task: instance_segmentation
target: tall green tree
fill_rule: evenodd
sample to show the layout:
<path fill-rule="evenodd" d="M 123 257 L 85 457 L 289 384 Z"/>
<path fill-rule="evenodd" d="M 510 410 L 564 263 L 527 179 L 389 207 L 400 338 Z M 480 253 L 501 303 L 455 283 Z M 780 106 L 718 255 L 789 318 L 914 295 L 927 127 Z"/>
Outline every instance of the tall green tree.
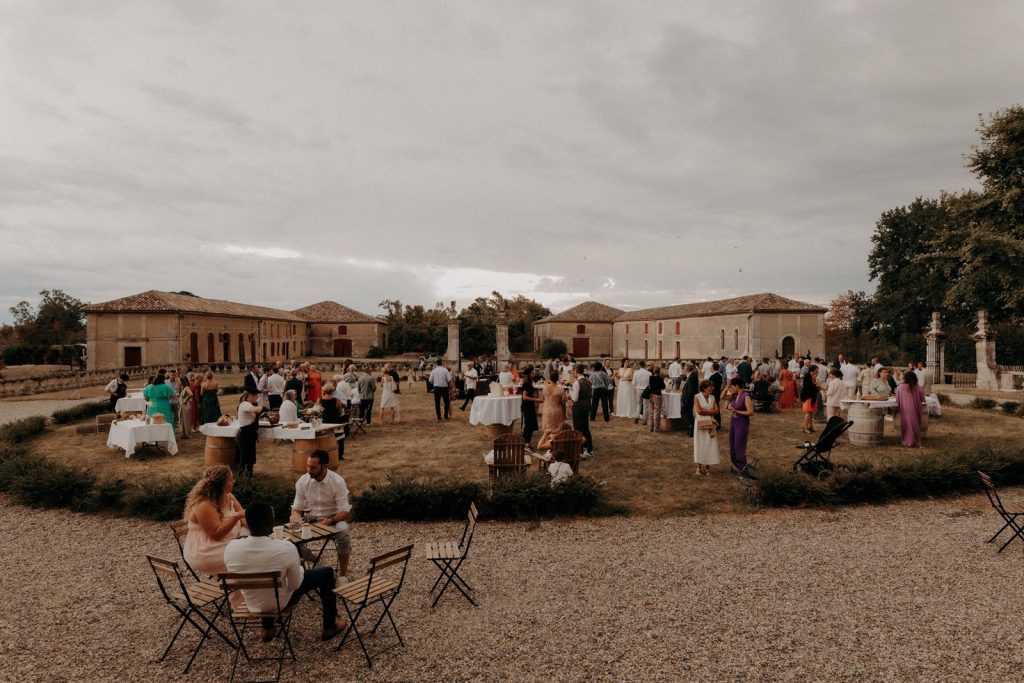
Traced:
<path fill-rule="evenodd" d="M 385 312 L 384 319 L 388 327 L 388 343 L 386 351 L 390 354 L 397 354 L 409 352 L 428 354 L 439 354 L 445 350 L 447 342 L 447 317 L 442 304 L 438 303 L 431 310 L 419 305 L 411 306 L 402 304 L 400 300 L 385 299 L 379 305 Z"/>
<path fill-rule="evenodd" d="M 490 297 L 479 297 L 471 304 L 460 312 L 463 323 L 461 331 L 461 344 L 463 353 L 467 356 L 494 354 L 496 350 L 496 327 L 501 307 L 505 309 L 506 320 L 509 327 L 509 348 L 512 353 L 523 353 L 533 350 L 532 328 L 534 321 L 551 314 L 550 310 L 537 302 L 522 295 L 509 299 L 494 290 Z"/>
<path fill-rule="evenodd" d="M 14 319 L 13 328 L 5 333 L 4 358 L 13 363 L 36 363 L 63 360 L 63 355 L 59 348 L 84 341 L 86 325 L 83 310 L 85 303 L 59 289 L 41 291 L 39 304 L 34 306 L 27 301 L 22 301 L 9 309 Z"/>

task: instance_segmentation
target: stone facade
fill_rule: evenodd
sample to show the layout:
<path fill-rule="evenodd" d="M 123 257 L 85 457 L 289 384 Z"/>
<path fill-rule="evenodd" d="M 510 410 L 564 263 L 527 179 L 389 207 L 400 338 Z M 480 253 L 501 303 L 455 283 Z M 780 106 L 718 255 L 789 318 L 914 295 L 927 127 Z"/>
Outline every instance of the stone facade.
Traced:
<path fill-rule="evenodd" d="M 292 311 L 295 315 L 307 321 L 309 352 L 310 356 L 327 357 L 358 358 L 365 357 L 371 346 L 383 348 L 386 344 L 386 325 L 380 320 L 332 301 L 325 301 Z"/>
<path fill-rule="evenodd" d="M 604 355 L 613 355 L 613 321 L 623 314 L 622 310 L 605 305 L 598 302 L 589 301 L 559 313 L 536 321 L 533 326 L 534 348 L 538 351 L 545 340 L 550 339 L 562 340 L 566 344 L 568 351 L 579 357 L 596 357 Z"/>

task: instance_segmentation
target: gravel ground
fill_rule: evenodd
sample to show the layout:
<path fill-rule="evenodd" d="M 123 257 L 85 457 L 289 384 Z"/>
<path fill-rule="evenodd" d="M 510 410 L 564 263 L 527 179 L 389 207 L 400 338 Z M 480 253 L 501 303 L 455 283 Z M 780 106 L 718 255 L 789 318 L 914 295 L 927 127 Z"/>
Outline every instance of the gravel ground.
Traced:
<path fill-rule="evenodd" d="M 33 400 L 25 399 L 0 401 L 0 425 L 17 420 L 33 416 L 39 416 L 48 417 L 56 411 L 84 403 L 96 402 L 100 399 L 94 397 L 74 400 L 56 399 L 41 399 Z"/>
<path fill-rule="evenodd" d="M 353 641 L 339 654 L 318 642 L 317 607 L 303 602 L 292 626 L 299 661 L 285 666 L 284 680 L 608 680 L 907 681 L 1018 680 L 1022 663 L 1019 616 L 1024 606 L 1019 578 L 1024 547 L 1018 544 L 999 555 L 985 541 L 998 523 L 982 498 L 827 511 L 771 511 L 758 514 L 546 522 L 537 527 L 522 523 L 485 523 L 479 527 L 465 575 L 476 586 L 480 605 L 475 609 L 454 593 L 431 612 L 426 592 L 435 575 L 421 555 L 424 542 L 457 534 L 459 524 L 374 523 L 355 527 L 354 575 L 372 555 L 413 541 L 419 546 L 406 585 L 394 609 L 408 646 L 381 656 L 370 673 Z M 175 557 L 176 550 L 165 525 L 18 507 L 0 497 L 0 522 L 5 533 L 0 569 L 0 678 L 7 680 L 177 680 L 188 653 L 179 643 L 165 664 L 150 663 L 171 633 L 173 613 L 160 599 L 143 553 Z M 230 651 L 221 642 L 205 649 L 188 677 L 193 680 L 225 680 Z"/>

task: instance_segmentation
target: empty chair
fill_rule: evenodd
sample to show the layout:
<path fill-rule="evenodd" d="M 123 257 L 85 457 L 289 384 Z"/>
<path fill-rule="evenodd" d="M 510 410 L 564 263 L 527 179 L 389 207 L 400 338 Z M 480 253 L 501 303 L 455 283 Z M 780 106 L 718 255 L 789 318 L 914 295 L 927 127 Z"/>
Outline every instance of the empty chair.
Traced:
<path fill-rule="evenodd" d="M 526 458 L 525 443 L 521 436 L 516 433 L 509 433 L 498 436 L 493 443 L 493 463 L 488 465 L 488 472 L 489 482 L 493 485 L 494 481 L 504 474 L 525 472 L 529 466 Z"/>
<path fill-rule="evenodd" d="M 431 594 L 445 580 L 434 600 L 431 607 L 435 607 L 449 585 L 454 585 L 471 604 L 477 606 L 470 593 L 474 590 L 462 577 L 458 572 L 467 557 L 474 534 L 478 516 L 478 512 L 475 503 L 471 503 L 461 538 L 458 542 L 450 541 L 432 542 L 427 544 L 426 553 L 427 559 L 433 562 L 440 572 L 431 589 Z"/>
<path fill-rule="evenodd" d="M 1012 512 L 1006 509 L 990 476 L 984 472 L 978 471 L 978 473 L 991 504 L 1003 520 L 1004 524 L 987 542 L 992 542 L 1007 529 L 1011 529 L 1011 536 L 999 549 L 1000 554 L 1016 537 L 1024 541 L 1024 526 L 1017 520 L 1024 512 Z"/>

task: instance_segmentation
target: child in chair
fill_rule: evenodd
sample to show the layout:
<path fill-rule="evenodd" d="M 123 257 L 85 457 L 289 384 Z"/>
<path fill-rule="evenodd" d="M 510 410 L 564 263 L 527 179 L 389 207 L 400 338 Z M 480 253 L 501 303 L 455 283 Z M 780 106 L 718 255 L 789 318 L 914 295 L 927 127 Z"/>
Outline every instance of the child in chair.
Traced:
<path fill-rule="evenodd" d="M 551 484 L 553 487 L 569 479 L 573 474 L 572 468 L 568 463 L 564 462 L 565 458 L 565 453 L 561 448 L 553 451 L 552 455 L 554 460 L 548 467 L 548 472 L 551 477 Z"/>

